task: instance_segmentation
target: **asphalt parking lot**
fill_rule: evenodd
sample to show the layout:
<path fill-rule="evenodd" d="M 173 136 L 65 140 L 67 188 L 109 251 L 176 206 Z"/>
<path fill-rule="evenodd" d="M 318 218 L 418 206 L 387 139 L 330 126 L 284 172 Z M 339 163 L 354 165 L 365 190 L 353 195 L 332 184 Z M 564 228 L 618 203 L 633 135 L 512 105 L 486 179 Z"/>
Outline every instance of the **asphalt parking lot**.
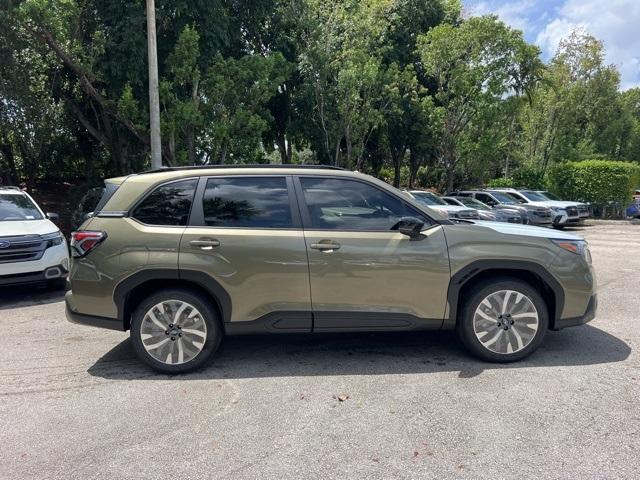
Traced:
<path fill-rule="evenodd" d="M 159 478 L 299 479 L 304 478 L 494 478 L 640 478 L 640 267 L 640 225 L 604 224 L 575 230 L 590 242 L 599 285 L 599 314 L 590 325 L 548 334 L 542 349 L 523 362 L 504 366 L 481 363 L 468 356 L 452 333 L 246 337 L 227 338 L 212 365 L 197 373 L 175 377 L 155 374 L 135 359 L 126 334 L 73 325 L 65 321 L 62 295 L 30 287 L 0 290 L 3 367 L 0 372 L 0 478 Z"/>

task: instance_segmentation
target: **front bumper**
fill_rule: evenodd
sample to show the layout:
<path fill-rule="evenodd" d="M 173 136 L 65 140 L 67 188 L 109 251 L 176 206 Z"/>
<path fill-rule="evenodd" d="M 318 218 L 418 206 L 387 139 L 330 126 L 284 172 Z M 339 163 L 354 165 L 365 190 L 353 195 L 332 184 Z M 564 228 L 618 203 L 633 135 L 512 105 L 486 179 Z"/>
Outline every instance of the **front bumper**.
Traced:
<path fill-rule="evenodd" d="M 65 300 L 65 311 L 67 320 L 72 323 L 108 329 L 112 330 L 125 331 L 123 323 L 121 320 L 84 314 L 77 312 L 73 305 L 73 295 L 71 291 L 66 293 Z"/>
<path fill-rule="evenodd" d="M 587 323 L 594 319 L 596 315 L 597 309 L 597 295 L 593 294 L 590 298 L 586 310 L 584 314 L 578 317 L 567 318 L 563 319 L 556 319 L 553 330 L 560 330 L 568 327 L 577 326 Z"/>
<path fill-rule="evenodd" d="M 68 275 L 68 270 L 62 265 L 55 265 L 41 271 L 18 273 L 3 275 L 0 276 L 0 286 L 11 285 L 42 283 L 50 280 L 54 280 L 66 278 Z"/>

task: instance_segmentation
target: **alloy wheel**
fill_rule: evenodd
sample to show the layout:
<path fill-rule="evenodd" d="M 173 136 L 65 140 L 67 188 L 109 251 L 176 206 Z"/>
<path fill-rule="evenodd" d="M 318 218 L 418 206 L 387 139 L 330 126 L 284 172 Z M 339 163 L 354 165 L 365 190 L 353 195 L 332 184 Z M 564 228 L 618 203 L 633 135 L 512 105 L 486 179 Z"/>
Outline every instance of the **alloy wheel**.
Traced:
<path fill-rule="evenodd" d="M 146 312 L 143 318 L 140 330 L 140 337 L 144 348 L 149 355 L 159 362 L 170 365 L 177 365 L 186 363 L 192 360 L 203 350 L 207 337 L 207 327 L 201 313 L 191 304 L 181 300 L 166 300 L 155 305 Z"/>
<path fill-rule="evenodd" d="M 486 349 L 498 354 L 510 354 L 518 352 L 527 347 L 534 339 L 539 327 L 539 314 L 534 304 L 530 298 L 522 293 L 512 290 L 501 290 L 489 294 L 476 308 L 473 319 L 473 329 L 478 340 Z"/>

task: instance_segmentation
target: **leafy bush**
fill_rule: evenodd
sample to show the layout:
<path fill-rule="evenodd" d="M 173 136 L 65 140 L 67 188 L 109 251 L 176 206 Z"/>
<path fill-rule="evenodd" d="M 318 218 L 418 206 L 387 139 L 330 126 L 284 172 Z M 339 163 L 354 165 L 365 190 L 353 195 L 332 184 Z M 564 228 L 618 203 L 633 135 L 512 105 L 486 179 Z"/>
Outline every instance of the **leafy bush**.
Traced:
<path fill-rule="evenodd" d="M 612 202 L 622 207 L 628 205 L 631 201 L 633 190 L 640 185 L 640 165 L 628 162 L 604 160 L 587 160 L 578 162 L 566 162 L 554 165 L 550 170 L 548 174 L 550 189 L 564 199 L 590 202 L 598 205 L 602 205 Z"/>
<path fill-rule="evenodd" d="M 544 171 L 535 167 L 523 166 L 516 169 L 514 169 L 510 177 L 505 178 L 503 177 L 490 180 L 487 182 L 486 186 L 490 188 L 503 188 L 507 187 L 520 188 L 527 188 L 531 189 L 542 190 L 546 188 L 546 181 Z"/>
<path fill-rule="evenodd" d="M 546 189 L 545 174 L 543 170 L 535 167 L 527 166 L 521 166 L 513 171 L 512 176 L 513 183 L 516 188 L 522 187 L 537 190 L 542 190 Z"/>
<path fill-rule="evenodd" d="M 506 178 L 503 177 L 490 180 L 486 183 L 486 187 L 491 188 L 503 188 L 514 187 L 515 185 L 513 178 L 509 177 Z"/>

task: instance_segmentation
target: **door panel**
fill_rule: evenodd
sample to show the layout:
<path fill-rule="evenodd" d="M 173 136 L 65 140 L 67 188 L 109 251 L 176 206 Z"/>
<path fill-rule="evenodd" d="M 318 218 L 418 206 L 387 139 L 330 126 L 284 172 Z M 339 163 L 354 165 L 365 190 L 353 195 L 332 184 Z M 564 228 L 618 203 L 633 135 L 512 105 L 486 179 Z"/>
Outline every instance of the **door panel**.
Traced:
<path fill-rule="evenodd" d="M 263 326 L 268 330 L 310 331 L 312 326 L 308 263 L 305 243 L 290 177 L 279 175 L 252 176 L 248 175 L 229 176 L 225 175 L 200 179 L 190 222 L 181 240 L 179 260 L 180 269 L 200 270 L 208 274 L 225 289 L 231 300 L 231 326 L 238 331 L 247 332 L 252 331 L 251 321 L 257 320 L 256 332 Z"/>
<path fill-rule="evenodd" d="M 430 220 L 387 187 L 363 180 L 341 177 L 300 176 L 296 183 L 305 230 L 305 239 L 308 252 L 312 302 L 314 315 L 314 330 L 337 330 L 344 328 L 365 330 L 395 328 L 439 328 L 444 317 L 450 272 L 447 248 L 442 226 L 432 225 L 429 229 Z M 420 238 L 412 239 L 397 230 L 400 220 L 408 216 L 415 217 L 426 224 Z"/>
<path fill-rule="evenodd" d="M 303 233 L 299 230 L 238 229 L 199 227 L 187 227 L 181 241 L 179 263 L 181 269 L 200 270 L 212 276 L 229 294 L 232 303 L 231 322 L 256 320 L 273 312 L 311 311 L 308 265 Z M 305 327 L 299 324 L 298 328 L 311 329 L 311 317 L 307 314 Z"/>
<path fill-rule="evenodd" d="M 438 226 L 423 232 L 424 238 L 415 241 L 398 232 L 306 231 L 305 236 L 308 248 L 311 288 L 314 316 L 314 329 L 360 328 L 365 329 L 380 327 L 410 327 L 411 323 L 420 319 L 431 320 L 433 328 L 439 328 L 444 316 L 449 279 L 449 264 L 445 240 L 442 227 Z M 315 250 L 311 245 L 329 241 L 339 243 L 341 248 L 329 251 Z"/>

